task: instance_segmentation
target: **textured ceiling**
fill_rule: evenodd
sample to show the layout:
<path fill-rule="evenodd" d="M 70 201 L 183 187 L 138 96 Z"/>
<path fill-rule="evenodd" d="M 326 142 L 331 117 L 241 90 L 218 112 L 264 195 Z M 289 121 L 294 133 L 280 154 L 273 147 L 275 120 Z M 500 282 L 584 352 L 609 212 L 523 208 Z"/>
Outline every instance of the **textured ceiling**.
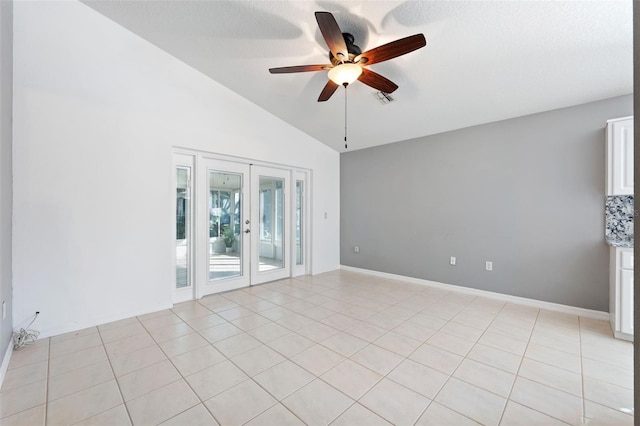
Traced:
<path fill-rule="evenodd" d="M 418 33 L 425 34 L 427 46 L 415 52 L 369 67 L 400 85 L 391 104 L 383 105 L 374 98 L 374 90 L 356 81 L 348 90 L 348 117 L 349 151 L 582 103 L 632 93 L 632 1 L 213 1 L 153 1 L 86 1 L 87 5 L 299 129 L 338 151 L 344 151 L 344 90 L 340 88 L 327 103 L 317 103 L 317 98 L 326 81 L 326 71 L 291 74 L 270 75 L 267 68 L 294 65 L 328 63 L 328 50 L 315 22 L 314 11 L 332 11 L 343 32 L 351 32 L 363 51 L 394 40 Z"/>

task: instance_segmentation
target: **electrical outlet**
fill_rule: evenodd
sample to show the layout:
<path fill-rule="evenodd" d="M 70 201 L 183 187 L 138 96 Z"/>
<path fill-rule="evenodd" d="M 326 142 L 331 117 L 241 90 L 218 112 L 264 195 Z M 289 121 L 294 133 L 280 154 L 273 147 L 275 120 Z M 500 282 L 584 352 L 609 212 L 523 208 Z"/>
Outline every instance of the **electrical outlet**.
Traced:
<path fill-rule="evenodd" d="M 354 246 L 353 250 L 354 250 L 355 253 L 360 253 L 360 247 L 358 246 Z"/>
<path fill-rule="evenodd" d="M 493 270 L 493 266 L 492 261 L 486 261 L 485 263 L 485 267 L 486 271 L 491 271 Z"/>
<path fill-rule="evenodd" d="M 455 266 L 456 264 L 456 258 L 455 256 L 451 256 L 450 259 L 450 264 L 451 266 Z"/>

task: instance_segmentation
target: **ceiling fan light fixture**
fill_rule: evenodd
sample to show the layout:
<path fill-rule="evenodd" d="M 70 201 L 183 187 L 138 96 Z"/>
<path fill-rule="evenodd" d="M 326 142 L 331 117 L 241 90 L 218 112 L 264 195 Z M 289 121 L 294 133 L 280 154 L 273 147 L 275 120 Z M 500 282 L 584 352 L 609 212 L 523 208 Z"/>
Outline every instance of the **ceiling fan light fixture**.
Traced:
<path fill-rule="evenodd" d="M 330 69 L 328 73 L 328 78 L 338 85 L 350 84 L 357 80 L 362 73 L 362 68 L 360 65 L 352 63 L 342 63 Z"/>

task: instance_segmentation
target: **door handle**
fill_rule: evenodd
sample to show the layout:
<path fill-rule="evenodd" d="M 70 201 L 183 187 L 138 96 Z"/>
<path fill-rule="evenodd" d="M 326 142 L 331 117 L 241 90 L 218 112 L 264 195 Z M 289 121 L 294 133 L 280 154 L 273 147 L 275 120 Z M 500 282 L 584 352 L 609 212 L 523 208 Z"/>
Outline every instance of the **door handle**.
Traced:
<path fill-rule="evenodd" d="M 248 234 L 249 233 L 251 232 L 250 229 L 246 229 L 244 232 Z"/>

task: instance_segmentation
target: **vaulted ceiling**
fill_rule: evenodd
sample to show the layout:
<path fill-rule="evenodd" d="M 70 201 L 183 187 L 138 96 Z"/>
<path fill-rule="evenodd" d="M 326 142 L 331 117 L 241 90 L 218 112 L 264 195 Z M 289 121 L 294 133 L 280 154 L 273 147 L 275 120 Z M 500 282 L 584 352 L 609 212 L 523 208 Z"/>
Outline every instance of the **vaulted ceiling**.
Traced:
<path fill-rule="evenodd" d="M 344 1 L 237 1 L 153 0 L 101 1 L 85 0 L 87 5 L 297 128 L 338 151 L 344 151 L 344 89 L 340 88 L 328 102 L 318 103 L 317 98 L 327 80 L 327 71 L 272 75 L 268 68 L 293 65 L 328 63 L 328 49 L 316 23 L 314 11 L 330 11 L 343 31 L 351 33 L 363 51 L 406 36 L 424 33 L 427 46 L 406 55 L 369 67 L 399 85 L 391 103 L 383 104 L 376 99 L 374 89 L 356 81 L 348 90 L 348 122 L 349 150 L 385 144 L 470 126 L 632 93 L 632 1 Z"/>

